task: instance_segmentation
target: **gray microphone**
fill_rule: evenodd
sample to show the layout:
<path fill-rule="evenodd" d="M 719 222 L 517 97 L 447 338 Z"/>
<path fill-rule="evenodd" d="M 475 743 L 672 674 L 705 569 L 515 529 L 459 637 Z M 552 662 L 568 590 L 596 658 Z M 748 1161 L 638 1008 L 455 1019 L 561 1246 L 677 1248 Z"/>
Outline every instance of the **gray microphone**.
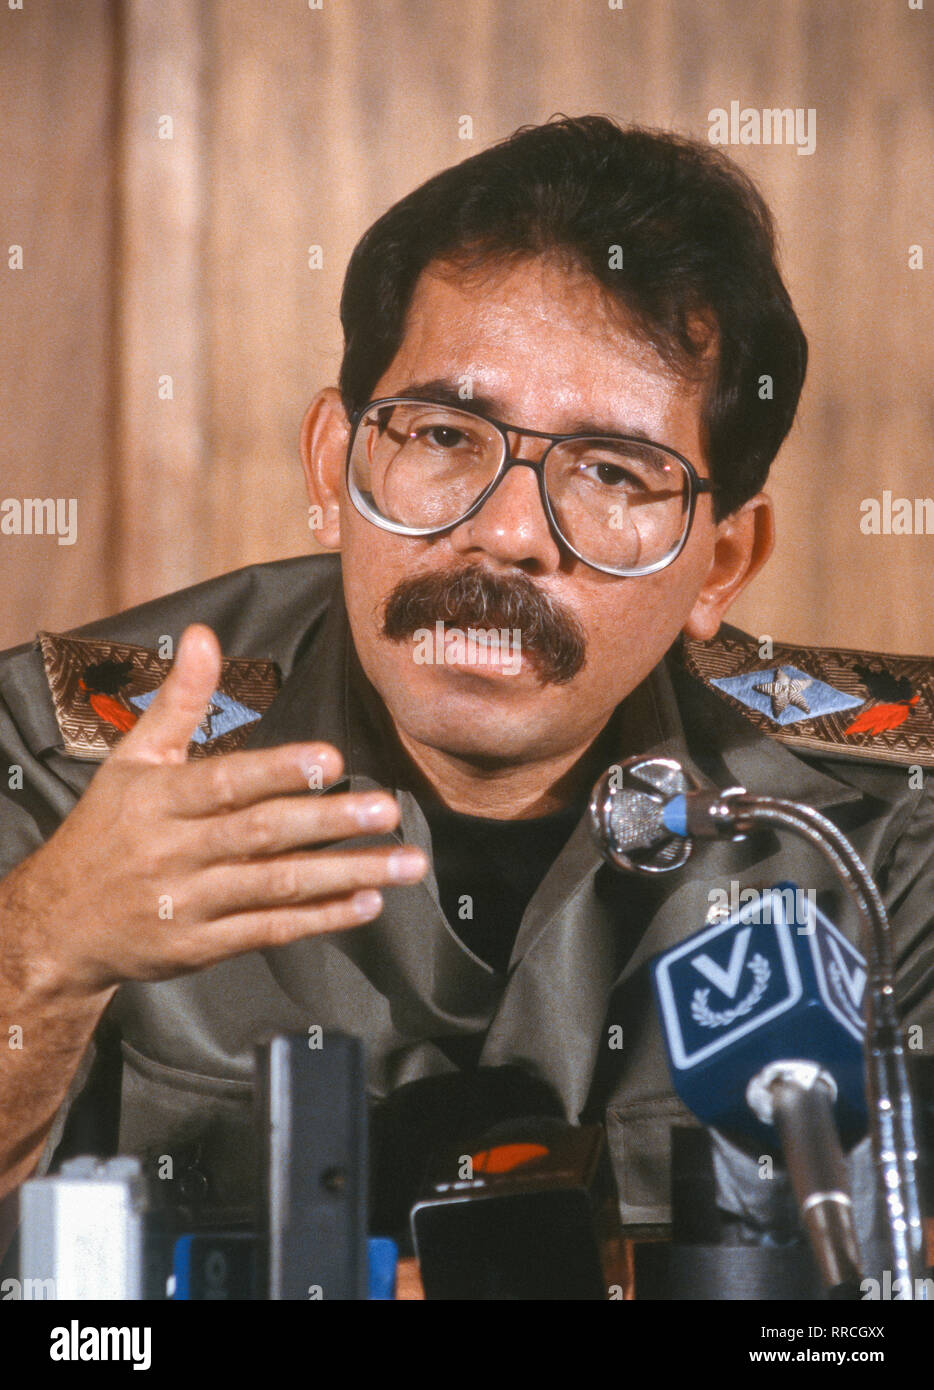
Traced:
<path fill-rule="evenodd" d="M 664 823 L 665 810 L 671 800 L 698 789 L 698 785 L 677 761 L 665 758 L 635 758 L 609 768 L 594 787 L 590 805 L 591 822 L 602 852 L 611 864 L 624 871 L 648 875 L 663 873 L 682 867 L 692 852 L 692 841 L 670 831 Z"/>

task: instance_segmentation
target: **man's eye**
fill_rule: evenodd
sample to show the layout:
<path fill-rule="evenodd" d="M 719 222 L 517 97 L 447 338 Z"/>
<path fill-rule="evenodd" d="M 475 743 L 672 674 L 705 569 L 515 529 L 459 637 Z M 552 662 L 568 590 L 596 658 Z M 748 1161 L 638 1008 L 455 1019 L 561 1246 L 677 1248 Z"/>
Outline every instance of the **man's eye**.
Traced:
<path fill-rule="evenodd" d="M 452 426 L 434 425 L 415 432 L 414 437 L 417 443 L 425 440 L 436 447 L 443 449 L 453 449 L 461 446 L 468 441 L 464 433 L 460 430 Z"/>
<path fill-rule="evenodd" d="M 641 490 L 644 485 L 643 481 L 629 469 L 604 461 L 595 461 L 588 464 L 584 464 L 581 471 L 588 477 L 604 486 L 613 487 L 627 486 L 632 489 Z"/>

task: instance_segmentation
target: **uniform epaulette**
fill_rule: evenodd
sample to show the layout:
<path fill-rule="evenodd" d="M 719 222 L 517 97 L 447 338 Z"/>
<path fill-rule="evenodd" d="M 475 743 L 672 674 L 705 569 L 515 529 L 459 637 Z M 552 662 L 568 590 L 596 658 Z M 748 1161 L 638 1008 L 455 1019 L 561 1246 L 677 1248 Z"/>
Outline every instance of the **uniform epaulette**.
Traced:
<path fill-rule="evenodd" d="M 72 758 L 102 762 L 120 739 L 133 726 L 151 702 L 172 666 L 172 658 L 130 643 L 41 632 L 37 635 L 65 753 Z M 279 691 L 281 679 L 277 664 L 265 659 L 237 658 L 223 660 L 220 682 L 188 747 L 189 756 L 197 758 L 238 749 Z"/>
<path fill-rule="evenodd" d="M 887 655 L 843 648 L 807 647 L 774 642 L 763 658 L 759 639 L 729 628 L 707 642 L 684 639 L 677 650 L 686 669 L 707 684 L 763 732 L 792 747 L 816 753 L 840 754 L 904 765 L 934 766 L 934 657 Z"/>

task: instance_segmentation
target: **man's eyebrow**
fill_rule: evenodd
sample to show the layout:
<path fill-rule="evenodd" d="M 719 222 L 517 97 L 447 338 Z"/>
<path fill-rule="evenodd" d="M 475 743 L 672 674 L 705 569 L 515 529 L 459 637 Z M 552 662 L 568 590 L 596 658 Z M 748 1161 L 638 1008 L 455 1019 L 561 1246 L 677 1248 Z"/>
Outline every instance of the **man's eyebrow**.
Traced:
<path fill-rule="evenodd" d="M 506 412 L 502 402 L 483 393 L 472 393 L 466 398 L 463 393 L 463 378 L 460 383 L 444 378 L 433 378 L 428 380 L 406 383 L 395 394 L 399 397 L 425 400 L 483 414 L 495 419 L 503 419 Z M 622 427 L 606 420 L 596 420 L 580 417 L 570 421 L 568 429 L 555 433 L 568 434 L 582 434 L 609 437 L 622 437 L 639 440 L 648 444 L 659 443 L 648 432 L 636 426 Z"/>
<path fill-rule="evenodd" d="M 394 394 L 400 397 L 408 397 L 448 405 L 468 411 L 472 410 L 498 417 L 501 403 L 492 397 L 471 392 L 465 396 L 464 391 L 464 378 L 459 383 L 446 378 L 433 378 L 428 380 L 407 383 Z"/>

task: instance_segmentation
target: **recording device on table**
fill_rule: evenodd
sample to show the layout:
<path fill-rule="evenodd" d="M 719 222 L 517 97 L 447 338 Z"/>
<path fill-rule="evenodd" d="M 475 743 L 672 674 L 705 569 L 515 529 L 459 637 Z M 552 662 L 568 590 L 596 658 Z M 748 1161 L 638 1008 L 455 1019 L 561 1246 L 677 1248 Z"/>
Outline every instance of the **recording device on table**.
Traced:
<path fill-rule="evenodd" d="M 309 1048 L 307 1035 L 276 1037 L 256 1052 L 256 1120 L 262 1143 L 256 1231 L 198 1231 L 174 1237 L 163 1225 L 159 1209 L 149 1209 L 141 1165 L 135 1158 L 121 1157 L 101 1162 L 89 1157 L 73 1159 L 56 1176 L 27 1181 L 21 1192 L 21 1274 L 24 1288 L 61 1299 L 130 1299 L 170 1297 L 178 1299 L 357 1299 L 393 1297 L 396 1249 L 390 1241 L 368 1241 L 366 1117 L 362 1044 L 341 1034 L 324 1034 L 321 1047 Z"/>
<path fill-rule="evenodd" d="M 256 1231 L 198 1231 L 170 1237 L 148 1204 L 141 1166 L 136 1158 L 70 1160 L 58 1175 L 25 1183 L 22 1198 L 21 1278 L 38 1296 L 77 1299 L 278 1300 L 388 1299 L 394 1297 L 398 1237 L 410 1224 L 427 1299 L 606 1299 L 619 1237 L 618 1201 L 601 1126 L 569 1126 L 551 1089 L 515 1066 L 425 1078 L 398 1089 L 373 1113 L 370 1175 L 362 1045 L 346 1035 L 325 1034 L 320 1048 L 309 1049 L 307 1035 L 275 1037 L 257 1053 L 256 1117 L 263 1148 Z"/>
<path fill-rule="evenodd" d="M 573 1126 L 560 1117 L 533 1113 L 512 1117 L 435 1152 L 411 1211 L 411 1227 L 423 1285 L 427 1299 L 504 1301 L 509 1300 L 607 1300 L 609 1288 L 617 1282 L 620 1227 L 618 1197 L 602 1125 Z"/>
<path fill-rule="evenodd" d="M 547 1083 L 516 1066 L 505 1065 L 421 1078 L 393 1091 L 371 1114 L 371 1230 L 397 1235 L 408 1227 L 426 1299 L 510 1300 L 515 1299 L 606 1299 L 608 1286 L 615 1279 L 619 1240 L 618 1199 L 602 1126 L 570 1126 L 558 1097 Z"/>
<path fill-rule="evenodd" d="M 821 1284 L 829 1298 L 858 1298 L 863 1269 L 842 1147 L 859 1138 L 868 1119 L 890 1264 L 907 1297 L 922 1296 L 927 1285 L 919 1191 L 918 1122 L 895 1005 L 889 922 L 879 892 L 854 849 L 835 826 L 811 808 L 735 788 L 710 793 L 695 786 L 680 763 L 666 758 L 634 758 L 597 782 L 591 804 L 592 824 L 605 857 L 617 870 L 652 875 L 676 870 L 688 861 L 696 838 L 741 839 L 760 828 L 782 829 L 806 838 L 833 868 L 859 913 L 865 947 L 862 954 L 791 884 L 778 884 L 725 921 L 708 925 L 654 961 L 653 980 L 675 1088 L 690 1110 L 712 1130 L 758 1146 L 779 1140 Z M 714 1240 L 692 1240 L 678 1250 L 638 1252 L 653 1296 L 662 1296 L 657 1275 L 664 1264 L 669 1294 L 675 1297 L 814 1297 L 814 1271 L 784 1252 L 741 1256 Z M 687 1186 L 710 1214 L 706 1235 L 719 1229 L 703 1143 L 674 1136 L 674 1237 L 681 1218 L 677 1203 Z M 694 1188 L 688 1176 L 690 1141 L 696 1169 Z M 738 999 L 740 978 L 750 983 Z"/>

